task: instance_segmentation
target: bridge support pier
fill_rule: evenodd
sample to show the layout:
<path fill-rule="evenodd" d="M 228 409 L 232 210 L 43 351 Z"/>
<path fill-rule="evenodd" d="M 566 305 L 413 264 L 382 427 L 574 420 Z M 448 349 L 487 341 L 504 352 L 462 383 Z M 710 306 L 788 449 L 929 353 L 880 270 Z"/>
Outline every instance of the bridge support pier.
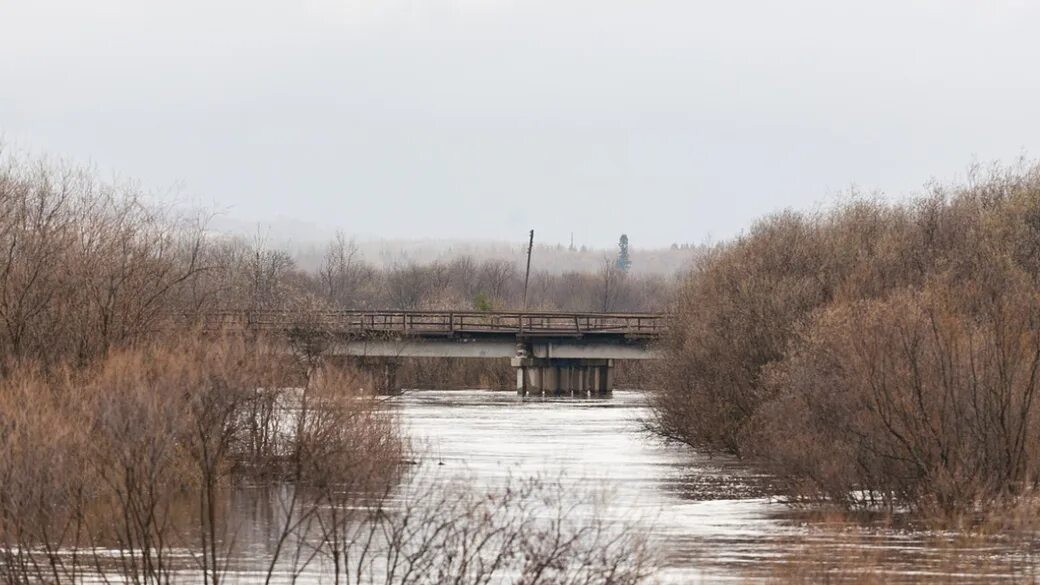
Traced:
<path fill-rule="evenodd" d="M 379 386 L 378 390 L 380 394 L 387 395 L 399 394 L 401 390 L 397 383 L 397 376 L 398 364 L 397 360 L 389 359 L 382 364 L 382 369 Z"/>
<path fill-rule="evenodd" d="M 570 395 L 581 396 L 609 394 L 613 388 L 613 359 L 573 359 L 551 358 L 515 357 L 511 362 L 517 373 L 516 382 L 517 393 L 523 397 L 530 394 L 545 395 Z"/>
<path fill-rule="evenodd" d="M 399 394 L 401 390 L 397 383 L 397 374 L 400 364 L 398 359 L 393 357 L 350 356 L 338 358 L 342 360 L 346 360 L 348 364 L 362 373 L 365 381 L 364 386 L 371 384 L 373 391 L 380 395 L 392 395 Z"/>

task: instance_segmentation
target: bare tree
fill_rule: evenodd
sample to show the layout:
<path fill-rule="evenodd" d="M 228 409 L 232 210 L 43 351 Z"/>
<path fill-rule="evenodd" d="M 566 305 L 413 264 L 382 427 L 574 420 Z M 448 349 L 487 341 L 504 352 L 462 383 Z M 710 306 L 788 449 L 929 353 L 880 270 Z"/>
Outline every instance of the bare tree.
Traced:
<path fill-rule="evenodd" d="M 359 268 L 359 253 L 357 245 L 353 239 L 348 240 L 342 232 L 337 231 L 333 240 L 328 245 L 318 273 L 325 299 L 334 306 L 350 308 L 357 303 L 356 294 L 362 272 Z"/>

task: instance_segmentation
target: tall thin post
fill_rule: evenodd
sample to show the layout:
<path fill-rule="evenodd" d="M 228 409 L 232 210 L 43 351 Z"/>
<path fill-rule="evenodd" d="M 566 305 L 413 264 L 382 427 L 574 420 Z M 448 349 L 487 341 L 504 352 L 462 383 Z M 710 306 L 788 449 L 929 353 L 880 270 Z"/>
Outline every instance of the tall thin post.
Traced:
<path fill-rule="evenodd" d="M 523 311 L 526 312 L 528 307 L 528 286 L 531 262 L 531 258 L 533 247 L 534 230 L 532 228 L 529 235 L 529 245 L 527 253 L 527 259 L 524 284 L 523 303 Z"/>

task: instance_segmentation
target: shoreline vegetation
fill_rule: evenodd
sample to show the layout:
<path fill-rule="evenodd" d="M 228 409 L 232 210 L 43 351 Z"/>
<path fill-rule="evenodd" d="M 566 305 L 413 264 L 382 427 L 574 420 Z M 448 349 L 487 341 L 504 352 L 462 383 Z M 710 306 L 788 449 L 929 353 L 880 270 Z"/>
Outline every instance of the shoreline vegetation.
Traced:
<path fill-rule="evenodd" d="M 318 572 L 334 583 L 432 584 L 493 582 L 507 574 L 532 585 L 575 583 L 636 584 L 649 574 L 651 557 L 640 532 L 618 522 L 574 513 L 597 496 L 568 493 L 561 484 L 537 477 L 512 479 L 486 490 L 467 484 L 462 477 L 440 482 L 428 468 L 409 470 L 407 462 L 418 455 L 403 440 L 396 414 L 359 388 L 353 372 L 307 359 L 285 359 L 284 352 L 238 337 L 161 340 L 111 353 L 86 370 L 22 371 L 0 380 L 0 580 L 9 583 L 79 583 L 85 579 L 134 583 L 237 582 L 245 569 L 253 582 L 293 581 L 306 571 Z M 230 508 L 229 498 L 238 489 L 260 489 L 266 511 L 264 548 L 243 554 L 237 537 L 246 527 Z"/>
<path fill-rule="evenodd" d="M 76 583 L 88 580 L 146 583 L 200 582 L 216 585 L 231 577 L 240 527 L 233 524 L 228 496 L 238 486 L 266 486 L 269 497 L 268 539 L 250 576 L 264 582 L 294 579 L 307 567 L 317 567 L 335 583 L 482 583 L 513 575 L 526 584 L 584 583 L 635 584 L 647 577 L 651 564 L 641 533 L 611 521 L 573 516 L 575 507 L 559 485 L 541 478 L 519 478 L 490 492 L 461 484 L 454 490 L 407 464 L 423 457 L 408 445 L 395 414 L 373 396 L 367 374 L 349 364 L 335 363 L 310 346 L 166 325 L 221 310 L 304 310 L 309 308 L 378 305 L 400 308 L 435 308 L 462 303 L 486 310 L 514 301 L 518 273 L 510 263 L 459 258 L 449 263 L 405 264 L 379 270 L 357 258 L 344 237 L 330 244 L 320 271 L 301 271 L 286 253 L 268 248 L 261 238 L 251 242 L 207 234 L 205 218 L 184 216 L 150 205 L 136 187 L 100 182 L 89 170 L 9 157 L 0 162 L 0 577 L 4 583 Z M 606 263 L 601 275 L 536 274 L 534 291 L 539 308 L 553 308 L 557 299 L 579 308 L 638 309 L 664 293 L 657 277 L 629 277 Z M 448 363 L 424 372 L 431 365 L 417 362 L 404 375 L 457 383 L 494 377 L 492 370 Z"/>
<path fill-rule="evenodd" d="M 858 197 L 830 211 L 815 213 L 781 212 L 757 222 L 744 236 L 714 248 L 680 286 L 675 305 L 676 322 L 654 374 L 654 428 L 662 435 L 695 448 L 737 455 L 775 475 L 792 501 L 825 503 L 844 510 L 877 510 L 966 527 L 978 516 L 1017 514 L 1036 499 L 1040 473 L 1040 277 L 1040 166 L 1022 164 L 1014 168 L 974 169 L 966 185 L 934 188 L 901 204 Z"/>

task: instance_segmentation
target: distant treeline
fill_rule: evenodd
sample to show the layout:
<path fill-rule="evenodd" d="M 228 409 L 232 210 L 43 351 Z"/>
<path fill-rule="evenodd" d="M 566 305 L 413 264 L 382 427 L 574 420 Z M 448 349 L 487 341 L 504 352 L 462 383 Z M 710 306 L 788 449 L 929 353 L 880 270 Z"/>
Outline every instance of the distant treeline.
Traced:
<path fill-rule="evenodd" d="M 524 273 L 517 262 L 500 259 L 476 260 L 466 255 L 426 263 L 402 262 L 383 267 L 366 260 L 352 241 L 340 235 L 327 245 L 315 270 L 303 270 L 287 251 L 274 248 L 261 238 L 234 238 L 211 233 L 205 216 L 186 216 L 152 204 L 136 185 L 101 181 L 90 169 L 8 156 L 0 164 L 0 352 L 6 365 L 26 359 L 49 364 L 70 359 L 83 364 L 112 348 L 155 332 L 170 315 L 197 315 L 210 311 L 327 308 L 458 309 L 518 309 L 522 306 Z M 552 272 L 540 269 L 536 260 L 529 284 L 528 307 L 533 310 L 602 311 L 650 311 L 662 308 L 674 282 L 670 276 L 629 274 L 607 255 L 592 272 Z"/>
<path fill-rule="evenodd" d="M 477 260 L 469 256 L 459 256 L 444 261 L 396 263 L 384 268 L 379 268 L 360 257 L 354 244 L 340 235 L 330 243 L 316 273 L 301 272 L 296 281 L 302 290 L 330 306 L 352 308 L 516 310 L 522 307 L 525 274 L 522 265 L 509 260 L 495 259 Z M 569 271 L 559 273 L 533 268 L 528 287 L 528 308 L 532 310 L 596 311 L 662 311 L 677 280 L 676 276 L 631 274 L 619 267 L 615 256 L 601 259 L 595 270 L 587 272 Z"/>
<path fill-rule="evenodd" d="M 765 463 L 787 481 L 792 495 L 829 499 L 851 507 L 881 505 L 896 509 L 961 513 L 1001 504 L 1035 492 L 1040 483 L 1040 166 L 973 172 L 966 186 L 938 188 L 899 205 L 859 198 L 823 214 L 783 212 L 756 223 L 746 235 L 714 249 L 684 283 L 677 296 L 677 324 L 660 365 L 655 403 L 660 432 L 691 445 L 736 453 Z"/>
<path fill-rule="evenodd" d="M 525 263 L 527 240 L 513 243 L 502 241 L 418 239 L 414 240 L 381 240 L 355 237 L 354 242 L 359 254 L 376 267 L 382 269 L 402 264 L 430 264 L 436 262 L 447 262 L 458 257 L 471 257 L 474 261 L 497 260 L 506 261 L 520 268 Z M 540 234 L 536 233 L 533 257 L 533 267 L 540 271 L 558 274 L 569 272 L 595 272 L 600 269 L 605 259 L 615 258 L 618 252 L 617 246 L 602 248 L 540 242 Z M 637 239 L 632 248 L 633 261 L 629 272 L 633 275 L 671 275 L 687 269 L 706 249 L 703 245 L 675 244 L 665 248 L 649 248 L 640 246 Z M 241 229 L 225 232 L 239 235 L 259 232 L 265 234 L 272 246 L 289 252 L 300 268 L 309 271 L 318 270 L 327 250 L 326 243 L 335 239 L 334 233 L 320 240 L 320 233 L 310 235 L 307 239 L 285 237 L 279 225 L 264 224 L 249 231 Z M 219 219 L 213 219 L 211 226 L 220 226 Z"/>

